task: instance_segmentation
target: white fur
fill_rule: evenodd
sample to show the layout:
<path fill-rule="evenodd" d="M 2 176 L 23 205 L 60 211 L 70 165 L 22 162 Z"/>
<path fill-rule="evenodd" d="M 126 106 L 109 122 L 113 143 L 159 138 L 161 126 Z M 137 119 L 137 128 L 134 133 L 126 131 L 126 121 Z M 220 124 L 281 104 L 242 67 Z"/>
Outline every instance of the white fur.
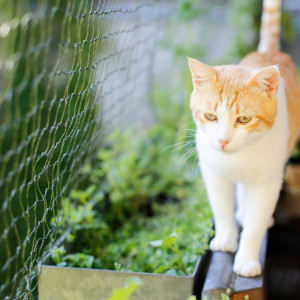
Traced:
<path fill-rule="evenodd" d="M 281 0 L 264 0 L 264 7 L 272 9 L 272 8 L 276 8 L 281 6 Z"/>
<path fill-rule="evenodd" d="M 213 251 L 225 251 L 236 252 L 238 245 L 238 230 L 234 215 L 234 198 L 235 188 L 238 187 L 238 217 L 243 226 L 239 245 L 234 264 L 234 271 L 238 274 L 244 276 L 257 276 L 261 271 L 259 256 L 261 243 L 268 227 L 274 211 L 281 187 L 289 134 L 288 129 L 288 118 L 284 88 L 284 83 L 281 78 L 277 94 L 278 108 L 275 122 L 272 128 L 261 133 L 249 133 L 241 126 L 234 128 L 229 112 L 225 105 L 218 108 L 218 122 L 212 122 L 207 127 L 196 121 L 197 127 L 196 141 L 202 174 L 206 185 L 208 195 L 214 216 L 216 234 L 210 246 Z M 218 142 L 220 138 L 227 138 L 231 141 L 226 152 L 222 151 Z"/>

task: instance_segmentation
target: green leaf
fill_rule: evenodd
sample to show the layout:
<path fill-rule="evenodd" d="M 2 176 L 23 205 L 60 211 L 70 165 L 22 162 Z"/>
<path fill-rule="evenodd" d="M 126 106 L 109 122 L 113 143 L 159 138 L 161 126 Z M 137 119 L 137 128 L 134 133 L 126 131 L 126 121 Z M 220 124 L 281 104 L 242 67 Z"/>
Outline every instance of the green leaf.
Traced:
<path fill-rule="evenodd" d="M 230 300 L 229 296 L 226 294 L 222 293 L 221 295 L 221 299 L 224 300 Z"/>
<path fill-rule="evenodd" d="M 51 256 L 52 260 L 57 264 L 61 263 L 62 261 L 63 256 L 66 254 L 66 248 L 65 250 L 64 246 L 62 246 L 57 248 L 52 251 Z"/>
<path fill-rule="evenodd" d="M 133 278 L 128 281 L 123 288 L 118 289 L 114 290 L 111 296 L 108 300 L 128 300 L 129 298 L 136 289 L 142 285 L 142 282 L 139 277 L 135 277 L 137 278 Z"/>
<path fill-rule="evenodd" d="M 78 199 L 81 203 L 85 203 L 87 199 L 91 197 L 91 195 L 95 192 L 96 188 L 96 186 L 94 185 L 92 185 L 87 188 L 87 189 L 83 191 L 79 190 L 74 190 L 71 195 L 71 198 L 76 199 Z"/>
<path fill-rule="evenodd" d="M 188 300 L 197 300 L 196 297 L 197 296 L 191 296 L 186 299 Z"/>
<path fill-rule="evenodd" d="M 172 234 L 164 239 L 163 238 L 162 247 L 166 248 L 168 247 L 176 244 L 178 236 L 176 232 L 174 231 Z"/>
<path fill-rule="evenodd" d="M 73 242 L 75 240 L 75 236 L 76 235 L 72 234 L 69 233 L 66 237 L 66 241 L 69 242 Z"/>
<path fill-rule="evenodd" d="M 165 273 L 163 272 L 167 270 L 170 269 L 170 267 L 166 265 L 162 265 L 160 266 L 154 270 L 154 273 L 159 274 Z"/>
<path fill-rule="evenodd" d="M 115 270 L 120 271 L 122 269 L 122 265 L 120 263 L 116 262 L 114 264 Z"/>
<path fill-rule="evenodd" d="M 166 248 L 172 245 L 175 245 L 177 241 L 178 235 L 176 231 L 173 231 L 173 233 L 162 240 L 158 240 L 152 241 L 150 243 L 151 246 L 156 247 L 161 247 Z"/>
<path fill-rule="evenodd" d="M 68 266 L 67 265 L 67 262 L 63 261 L 59 263 L 58 262 L 57 266 L 64 267 Z"/>

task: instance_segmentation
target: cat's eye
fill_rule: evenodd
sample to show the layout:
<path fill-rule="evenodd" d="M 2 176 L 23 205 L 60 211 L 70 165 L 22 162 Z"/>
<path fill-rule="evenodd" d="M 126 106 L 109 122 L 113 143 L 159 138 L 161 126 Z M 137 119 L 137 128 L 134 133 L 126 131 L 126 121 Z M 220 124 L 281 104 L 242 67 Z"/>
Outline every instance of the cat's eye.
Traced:
<path fill-rule="evenodd" d="M 241 117 L 237 118 L 237 122 L 244 124 L 248 123 L 253 118 L 250 116 L 239 116 Z"/>
<path fill-rule="evenodd" d="M 207 120 L 212 121 L 216 121 L 217 120 L 217 116 L 213 114 L 209 113 L 205 113 L 204 115 Z"/>

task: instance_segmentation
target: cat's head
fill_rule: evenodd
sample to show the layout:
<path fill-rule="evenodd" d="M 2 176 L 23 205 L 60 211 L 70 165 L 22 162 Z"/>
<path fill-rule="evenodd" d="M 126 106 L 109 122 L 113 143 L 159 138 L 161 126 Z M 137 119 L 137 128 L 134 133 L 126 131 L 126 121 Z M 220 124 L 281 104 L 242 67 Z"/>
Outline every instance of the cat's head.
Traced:
<path fill-rule="evenodd" d="M 274 123 L 277 111 L 277 103 L 276 94 L 279 84 L 279 71 L 277 66 L 273 66 L 265 68 L 259 70 L 241 66 L 235 66 L 231 65 L 223 66 L 211 67 L 200 62 L 195 59 L 187 58 L 192 75 L 194 89 L 191 95 L 191 99 L 190 104 L 194 120 L 197 126 L 197 130 L 202 130 L 207 136 L 212 146 L 217 149 L 225 153 L 230 153 L 235 152 L 254 142 L 271 129 Z"/>

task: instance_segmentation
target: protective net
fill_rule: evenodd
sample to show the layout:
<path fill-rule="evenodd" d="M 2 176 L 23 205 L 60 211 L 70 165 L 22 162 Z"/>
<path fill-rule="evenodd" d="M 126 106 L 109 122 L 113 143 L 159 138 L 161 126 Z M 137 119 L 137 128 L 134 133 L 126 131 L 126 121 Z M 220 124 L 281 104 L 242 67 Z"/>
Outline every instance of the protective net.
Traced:
<path fill-rule="evenodd" d="M 0 299 L 31 299 L 35 293 L 40 266 L 56 241 L 56 226 L 50 226 L 50 222 L 60 209 L 61 199 L 75 187 L 80 178 L 80 169 L 97 151 L 106 132 L 116 125 L 126 126 L 145 119 L 143 100 L 147 97 L 151 84 L 153 53 L 163 38 L 162 30 L 172 14 L 173 5 L 164 1 L 137 1 L 30 0 L 2 1 L 0 3 L 0 196 Z"/>

